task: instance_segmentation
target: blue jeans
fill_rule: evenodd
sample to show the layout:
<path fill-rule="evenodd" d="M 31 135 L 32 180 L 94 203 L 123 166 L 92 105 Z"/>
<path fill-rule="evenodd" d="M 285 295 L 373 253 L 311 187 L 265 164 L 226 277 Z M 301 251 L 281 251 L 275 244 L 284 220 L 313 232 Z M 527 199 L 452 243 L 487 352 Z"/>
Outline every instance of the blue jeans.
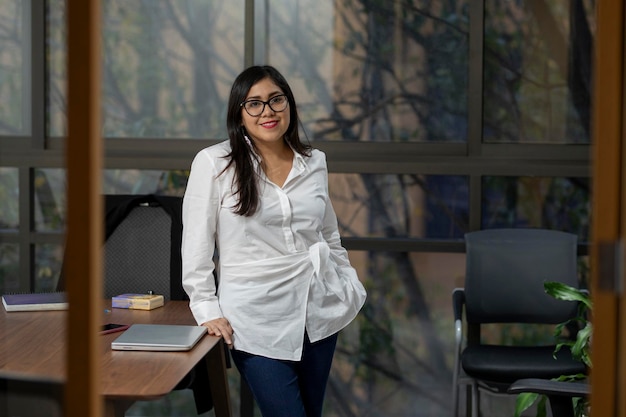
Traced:
<path fill-rule="evenodd" d="M 252 392 L 259 409 L 264 417 L 321 417 L 326 386 L 329 375 L 337 339 L 337 334 L 312 344 L 305 333 L 303 353 L 300 361 L 279 360 L 251 354 L 242 351 L 232 350 L 231 356 L 242 377 L 246 381 Z"/>

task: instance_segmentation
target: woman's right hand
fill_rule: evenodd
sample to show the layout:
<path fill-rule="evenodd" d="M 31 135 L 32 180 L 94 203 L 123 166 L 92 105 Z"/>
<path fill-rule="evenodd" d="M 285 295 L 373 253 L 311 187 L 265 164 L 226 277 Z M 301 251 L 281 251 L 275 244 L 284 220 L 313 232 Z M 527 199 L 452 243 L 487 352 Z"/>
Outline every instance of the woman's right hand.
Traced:
<path fill-rule="evenodd" d="M 228 320 L 224 318 L 218 318 L 206 322 L 201 325 L 208 329 L 208 334 L 213 336 L 222 337 L 229 348 L 232 348 L 233 330 Z"/>

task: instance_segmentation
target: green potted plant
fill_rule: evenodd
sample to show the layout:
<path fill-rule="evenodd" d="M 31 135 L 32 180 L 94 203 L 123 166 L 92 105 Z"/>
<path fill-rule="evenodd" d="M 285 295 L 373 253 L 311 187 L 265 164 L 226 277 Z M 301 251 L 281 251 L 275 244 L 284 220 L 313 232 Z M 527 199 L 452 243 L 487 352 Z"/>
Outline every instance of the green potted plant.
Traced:
<path fill-rule="evenodd" d="M 592 307 L 591 297 L 587 291 L 575 288 L 559 282 L 545 282 L 544 287 L 545 292 L 556 299 L 579 302 L 579 309 L 576 317 L 558 325 L 555 329 L 555 335 L 557 342 L 555 353 L 565 346 L 570 348 L 574 358 L 583 362 L 590 369 L 592 364 L 590 352 L 592 333 L 592 324 L 588 317 Z M 520 417 L 521 413 L 537 402 L 537 417 L 546 417 L 546 404 L 547 398 L 543 395 L 531 392 L 519 394 L 516 400 L 515 417 Z M 582 417 L 587 415 L 589 406 L 588 398 L 574 398 L 575 416 Z M 575 375 L 563 375 L 555 379 L 559 381 L 579 381 L 586 378 L 586 374 L 577 374 Z M 573 325 L 579 328 L 575 339 L 564 336 L 564 332 L 567 327 Z"/>

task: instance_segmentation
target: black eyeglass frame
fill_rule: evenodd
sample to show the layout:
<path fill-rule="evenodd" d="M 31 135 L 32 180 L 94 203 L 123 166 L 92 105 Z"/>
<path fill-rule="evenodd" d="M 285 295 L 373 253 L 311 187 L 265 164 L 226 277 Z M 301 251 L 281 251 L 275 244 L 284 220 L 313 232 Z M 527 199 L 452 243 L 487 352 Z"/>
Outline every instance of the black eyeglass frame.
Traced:
<path fill-rule="evenodd" d="M 289 104 L 288 98 L 286 94 L 280 94 L 270 98 L 268 101 L 264 101 L 257 99 L 251 99 L 244 101 L 240 103 L 240 107 L 244 108 L 247 113 L 252 117 L 257 117 L 264 113 L 266 104 L 274 112 L 278 113 L 286 110 Z M 250 102 L 258 102 L 263 104 L 261 111 L 257 114 L 251 114 L 249 110 L 248 110 L 245 105 Z M 274 109 L 271 104 L 271 101 L 279 97 L 285 97 L 285 106 L 283 109 L 279 110 Z"/>

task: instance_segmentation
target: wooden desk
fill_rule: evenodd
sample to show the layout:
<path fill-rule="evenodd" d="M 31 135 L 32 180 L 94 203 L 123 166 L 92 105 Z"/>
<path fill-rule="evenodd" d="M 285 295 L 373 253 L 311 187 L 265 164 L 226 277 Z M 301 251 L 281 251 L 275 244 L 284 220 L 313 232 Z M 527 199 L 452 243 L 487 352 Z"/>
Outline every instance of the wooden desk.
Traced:
<path fill-rule="evenodd" d="M 101 390 L 105 404 L 105 416 L 110 417 L 121 417 L 134 401 L 157 399 L 167 395 L 187 374 L 196 364 L 204 360 L 208 367 L 211 392 L 217 417 L 232 417 L 232 412 L 225 363 L 225 353 L 222 339 L 206 334 L 190 352 L 165 352 L 111 351 L 110 343 L 122 333 L 117 332 L 101 336 L 102 365 L 101 372 Z M 30 376 L 64 380 L 66 373 L 66 360 L 65 353 L 66 333 L 65 328 L 67 311 L 21 312 L 7 312 L 0 306 L 0 373 L 13 374 L 17 373 Z M 131 324 L 136 323 L 195 324 L 187 303 L 183 301 L 169 301 L 162 307 L 151 311 L 110 309 L 110 301 L 106 307 L 111 313 L 103 313 L 103 323 Z"/>

